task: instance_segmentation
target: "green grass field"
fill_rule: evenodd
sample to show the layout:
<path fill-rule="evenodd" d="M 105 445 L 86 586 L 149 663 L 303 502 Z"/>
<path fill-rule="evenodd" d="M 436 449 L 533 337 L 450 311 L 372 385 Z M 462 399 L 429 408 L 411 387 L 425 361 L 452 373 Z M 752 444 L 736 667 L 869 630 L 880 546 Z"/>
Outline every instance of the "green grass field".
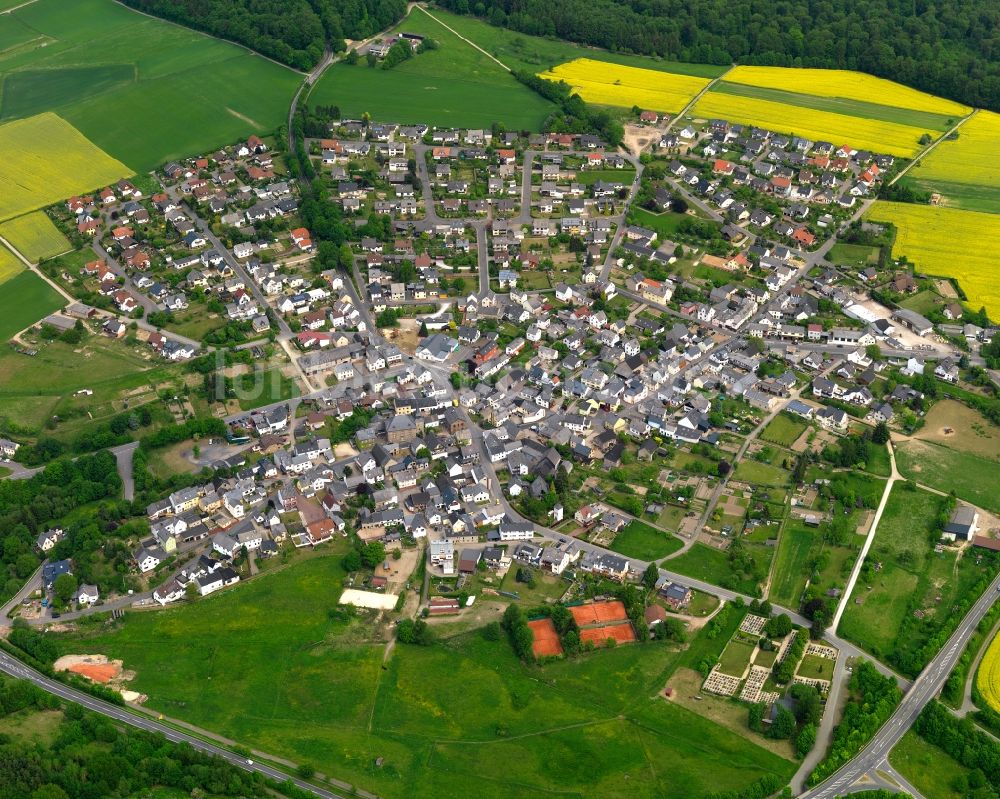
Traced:
<path fill-rule="evenodd" d="M 280 367 L 271 367 L 262 372 L 257 380 L 253 379 L 255 375 L 249 375 L 244 388 L 245 394 L 239 397 L 240 406 L 242 410 L 250 410 L 265 405 L 299 396 L 300 392 L 296 383 L 282 374 Z"/>
<path fill-rule="evenodd" d="M 280 756 L 302 762 L 390 799 L 475 795 L 490 799 L 551 796 L 552 792 L 581 797 L 684 797 L 741 788 L 768 772 L 788 779 L 795 765 L 684 709 L 655 698 L 675 667 L 711 654 L 726 641 L 695 639 L 687 652 L 660 645 L 618 647 L 576 660 L 528 668 L 517 661 L 507 641 L 488 642 L 476 630 L 428 647 L 398 645 L 382 670 L 384 646 L 360 640 L 367 622 L 332 621 L 326 612 L 335 605 L 343 577 L 339 555 L 347 544 L 339 544 L 332 557 L 314 556 L 193 605 L 150 614 L 129 614 L 113 631 L 60 638 L 63 652 L 99 651 L 121 658 L 136 674 L 133 687 L 149 695 L 148 706 Z"/>
<path fill-rule="evenodd" d="M 899 302 L 900 306 L 924 315 L 928 314 L 943 304 L 942 300 L 935 292 L 928 290 L 924 290 L 907 297 Z"/>
<path fill-rule="evenodd" d="M 415 10 L 397 26 L 396 30 L 429 36 L 438 43 L 439 49 L 420 54 L 390 70 L 368 67 L 364 59 L 352 66 L 342 63 L 331 67 L 310 93 L 308 103 L 316 105 L 338 105 L 343 115 L 357 118 L 366 111 L 374 118 L 402 123 L 422 122 L 444 126 L 490 127 L 494 122 L 501 122 L 511 129 L 537 130 L 553 106 L 512 77 L 498 64 L 419 10 Z"/>
<path fill-rule="evenodd" d="M 918 482 L 943 491 L 954 491 L 958 497 L 994 513 L 1000 513 L 1000 492 L 998 487 L 996 462 L 971 453 L 957 450 L 926 441 L 910 440 L 899 444 L 896 449 L 897 465 L 903 475 Z"/>
<path fill-rule="evenodd" d="M 720 586 L 743 592 L 749 595 L 755 595 L 758 587 L 758 581 L 753 578 L 734 572 L 726 552 L 719 550 L 697 541 L 689 550 L 665 562 L 663 566 L 671 571 Z M 771 556 L 771 549 L 762 544 L 745 544 L 746 548 L 759 566 L 766 574 L 767 562 Z"/>
<path fill-rule="evenodd" d="M 801 676 L 816 679 L 832 680 L 835 666 L 835 660 L 812 654 L 806 654 L 802 659 L 799 665 L 797 673 Z"/>
<path fill-rule="evenodd" d="M 753 645 L 737 640 L 731 640 L 726 647 L 719 660 L 719 669 L 722 673 L 738 677 L 742 676 L 749 662 L 754 649 Z"/>
<path fill-rule="evenodd" d="M 754 460 L 744 459 L 737 466 L 733 474 L 733 479 L 763 486 L 782 486 L 787 485 L 790 478 L 790 473 L 784 469 Z"/>
<path fill-rule="evenodd" d="M 953 124 L 955 118 L 945 115 L 836 97 L 823 97 L 819 96 L 730 82 L 723 80 L 714 85 L 713 91 L 733 95 L 758 99 L 811 109 L 866 119 L 896 123 L 943 133 L 949 129 L 949 121 Z"/>
<path fill-rule="evenodd" d="M 32 30 L 11 15 L 0 16 L 0 55 L 19 47 L 42 38 L 37 31 Z M 4 5 L 0 3 L 0 9 Z"/>
<path fill-rule="evenodd" d="M 775 603 L 791 609 L 797 609 L 809 575 L 807 565 L 818 535 L 815 529 L 808 528 L 798 520 L 788 519 L 780 535 L 774 566 L 774 574 L 768 597 Z"/>
<path fill-rule="evenodd" d="M 497 27 L 471 16 L 454 14 L 435 8 L 432 13 L 438 19 L 485 50 L 512 69 L 524 69 L 537 73 L 571 60 L 582 57 L 612 63 L 698 77 L 715 78 L 727 71 L 727 67 L 706 64 L 671 62 L 660 59 L 615 53 L 576 44 L 555 38 L 544 38 L 525 34 L 505 28 Z"/>
<path fill-rule="evenodd" d="M 678 233 L 680 223 L 685 219 L 690 218 L 685 214 L 674 213 L 669 211 L 661 213 L 654 213 L 642 208 L 632 208 L 629 212 L 629 218 L 634 224 L 655 230 L 660 238 L 670 239 L 675 238 Z"/>
<path fill-rule="evenodd" d="M 64 305 L 62 297 L 36 274 L 28 271 L 23 271 L 3 282 L 3 289 L 0 293 L 0 342 L 5 342 L 16 334 Z M 11 385 L 0 379 L 0 394 Z M 51 379 L 52 375 L 46 374 L 45 379 Z"/>
<path fill-rule="evenodd" d="M 142 16 L 110 0 L 38 0 L 12 13 L 9 18 L 48 38 L 46 47 L 20 48 L 0 54 L 0 72 L 3 78 L 0 118 L 24 117 L 52 109 L 72 124 L 90 140 L 136 172 L 145 172 L 174 158 L 200 153 L 254 133 L 267 134 L 284 122 L 290 100 L 302 76 L 239 47 L 166 22 Z"/>
<path fill-rule="evenodd" d="M 677 551 L 683 546 L 683 542 L 679 539 L 638 520 L 633 520 L 616 535 L 611 547 L 615 551 L 630 557 L 645 561 L 652 561 L 661 559 Z"/>
<path fill-rule="evenodd" d="M 585 185 L 591 185 L 599 181 L 619 182 L 627 186 L 631 184 L 635 176 L 635 171 L 630 168 L 626 169 L 581 169 L 576 174 L 576 182 Z"/>
<path fill-rule="evenodd" d="M 831 248 L 828 258 L 832 262 L 861 269 L 877 264 L 879 251 L 878 247 L 841 243 L 837 243 Z"/>
<path fill-rule="evenodd" d="M 40 260 L 58 255 L 72 249 L 72 246 L 44 212 L 38 211 L 29 214 L 0 223 L 0 237 L 4 238 L 31 262 L 36 263 Z"/>
<path fill-rule="evenodd" d="M 929 743 L 912 730 L 907 732 L 890 753 L 889 760 L 892 766 L 928 799 L 965 799 L 968 793 L 954 790 L 952 784 L 956 777 L 968 775 L 969 769 L 959 763 L 939 747 Z"/>
<path fill-rule="evenodd" d="M 40 209 L 72 195 L 95 189 L 131 174 L 131 170 L 102 151 L 70 124 L 54 114 L 47 113 L 0 125 L 0 152 L 17 155 L 0 160 L 0 221 Z"/>
<path fill-rule="evenodd" d="M 1000 185 L 977 185 L 934 178 L 925 180 L 908 173 L 899 181 L 902 185 L 929 193 L 939 192 L 944 198 L 942 204 L 960 209 L 993 213 L 1000 213 Z"/>
<path fill-rule="evenodd" d="M 804 421 L 785 413 L 779 413 L 759 435 L 763 440 L 786 447 L 795 442 L 808 426 Z"/>

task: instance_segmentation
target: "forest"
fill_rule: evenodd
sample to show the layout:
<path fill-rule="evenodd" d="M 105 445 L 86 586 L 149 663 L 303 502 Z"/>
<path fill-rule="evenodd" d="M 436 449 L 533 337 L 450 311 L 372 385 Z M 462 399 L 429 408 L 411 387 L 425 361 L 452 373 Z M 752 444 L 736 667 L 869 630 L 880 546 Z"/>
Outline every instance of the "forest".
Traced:
<path fill-rule="evenodd" d="M 533 35 L 555 37 L 616 51 L 658 56 L 677 61 L 719 64 L 747 64 L 851 69 L 866 72 L 970 105 L 1000 111 L 1000 39 L 997 35 L 1000 5 L 969 0 L 884 0 L 792 0 L 778 4 L 759 0 L 483 0 L 439 0 L 442 6 L 454 12 L 480 16 L 493 24 Z"/>
<path fill-rule="evenodd" d="M 301 70 L 308 70 L 319 62 L 327 45 L 335 51 L 344 50 L 344 38 L 362 39 L 388 27 L 402 17 L 405 11 L 405 0 L 122 0 L 128 6 L 246 46 L 275 60 Z"/>

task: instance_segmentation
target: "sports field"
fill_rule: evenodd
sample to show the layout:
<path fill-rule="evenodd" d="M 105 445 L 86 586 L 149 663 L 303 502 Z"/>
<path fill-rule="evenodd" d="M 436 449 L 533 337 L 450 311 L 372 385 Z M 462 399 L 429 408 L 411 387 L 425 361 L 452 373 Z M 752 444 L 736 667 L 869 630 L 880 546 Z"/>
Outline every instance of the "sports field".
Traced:
<path fill-rule="evenodd" d="M 866 214 L 868 220 L 893 223 L 898 231 L 892 252 L 895 258 L 905 255 L 918 271 L 926 274 L 955 277 L 968 297 L 968 304 L 977 309 L 984 305 L 992 318 L 1000 317 L 1000 288 L 997 283 L 994 252 L 1000 244 L 1000 227 L 997 216 L 985 213 L 940 207 L 877 201 Z"/>
<path fill-rule="evenodd" d="M 100 652 L 124 659 L 125 667 L 137 671 L 132 687 L 149 695 L 148 707 L 315 768 L 390 799 L 429 799 L 473 795 L 486 799 L 554 796 L 686 799 L 716 791 L 742 790 L 765 773 L 789 778 L 796 765 L 695 714 L 656 697 L 676 667 L 693 665 L 719 642 L 695 635 L 687 652 L 663 645 L 622 646 L 536 668 L 518 662 L 507 640 L 488 641 L 476 629 L 428 646 L 396 645 L 383 669 L 384 645 L 364 640 L 370 622 L 338 620 L 329 614 L 344 576 L 339 563 L 347 542 L 211 598 L 171 610 L 129 615 L 114 629 L 60 639 L 62 652 Z"/>
<path fill-rule="evenodd" d="M 44 212 L 37 211 L 32 213 L 0 223 L 0 237 L 4 238 L 31 262 L 36 263 L 40 260 L 58 255 L 72 249 L 72 246 Z"/>
<path fill-rule="evenodd" d="M 61 296 L 36 274 L 25 270 L 18 273 L 4 282 L 0 291 L 0 342 L 5 342 L 17 333 L 38 321 L 45 316 L 63 307 L 64 302 Z M 4 269 L 0 263 L 0 273 Z"/>
<path fill-rule="evenodd" d="M 1000 213 L 1000 165 L 995 157 L 996 144 L 1000 139 L 1000 114 L 980 110 L 960 127 L 956 133 L 957 138 L 944 141 L 906 175 L 906 179 L 916 182 L 921 188 L 941 193 L 946 204 L 965 209 Z"/>
<path fill-rule="evenodd" d="M 57 112 L 97 145 L 129 167 L 131 172 L 145 172 L 174 158 L 202 152 L 249 135 L 270 133 L 282 123 L 301 75 L 233 45 L 184 28 L 138 14 L 110 0 L 38 0 L 13 12 L 9 18 L 46 38 L 45 47 L 27 46 L 0 53 L 0 73 L 3 81 L 0 96 L 0 118 L 21 118 L 52 110 Z"/>
<path fill-rule="evenodd" d="M 776 89 L 821 97 L 861 101 L 899 108 L 926 112 L 959 118 L 968 114 L 972 109 L 958 103 L 942 98 L 884 79 L 860 72 L 845 70 L 756 66 L 736 66 L 726 74 L 726 81 L 760 87 Z"/>
<path fill-rule="evenodd" d="M 421 122 L 443 126 L 489 127 L 497 121 L 512 129 L 538 129 L 553 106 L 514 78 L 500 65 L 419 10 L 414 10 L 396 27 L 397 31 L 421 34 L 438 42 L 438 49 L 419 54 L 389 70 L 368 66 L 364 58 L 355 65 L 340 63 L 330 68 L 312 90 L 307 101 L 310 105 L 337 105 L 344 116 L 358 117 L 367 112 L 375 119 L 406 123 Z"/>
<path fill-rule="evenodd" d="M 935 133 L 933 128 L 912 126 L 882 119 L 870 118 L 817 108 L 824 101 L 804 95 L 798 95 L 796 104 L 788 101 L 794 98 L 765 99 L 759 95 L 775 90 L 747 90 L 738 84 L 727 84 L 720 82 L 701 98 L 692 111 L 693 116 L 709 119 L 719 118 L 738 123 L 753 125 L 784 133 L 791 133 L 819 141 L 828 141 L 837 145 L 847 144 L 859 149 L 911 158 L 920 150 L 919 140 L 926 133 Z M 855 113 L 866 113 L 859 108 Z"/>
<path fill-rule="evenodd" d="M 651 69 L 646 69 L 607 63 L 588 58 L 579 58 L 541 73 L 540 77 L 569 84 L 586 102 L 630 108 L 634 106 L 650 110 L 674 113 L 679 111 L 711 81 L 705 78 L 668 73 Z"/>
<path fill-rule="evenodd" d="M 33 211 L 73 195 L 95 189 L 132 174 L 131 170 L 99 149 L 69 123 L 52 113 L 44 114 L 0 125 L 0 151 L 4 156 L 0 161 L 0 221 Z"/>

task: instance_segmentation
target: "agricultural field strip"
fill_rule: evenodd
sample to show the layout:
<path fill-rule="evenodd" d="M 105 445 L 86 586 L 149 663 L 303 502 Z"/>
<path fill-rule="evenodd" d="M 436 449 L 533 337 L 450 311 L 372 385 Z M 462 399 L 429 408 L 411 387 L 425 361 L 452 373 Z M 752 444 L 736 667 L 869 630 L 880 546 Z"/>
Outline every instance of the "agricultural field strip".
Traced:
<path fill-rule="evenodd" d="M 726 76 L 727 81 L 756 87 L 776 89 L 821 97 L 839 98 L 871 102 L 871 98 L 878 98 L 884 106 L 932 113 L 945 116 L 958 117 L 967 115 L 972 110 L 967 106 L 890 81 L 860 72 L 828 69 L 745 66 L 735 66 Z"/>
<path fill-rule="evenodd" d="M 998 634 L 990 644 L 980 663 L 976 676 L 976 686 L 979 692 L 994 711 L 1000 713 L 1000 634 Z"/>
<path fill-rule="evenodd" d="M 44 212 L 38 211 L 0 223 L 0 237 L 6 240 L 31 262 L 36 263 L 42 259 L 52 257 L 71 250 L 72 246 Z"/>
<path fill-rule="evenodd" d="M 715 86 L 697 102 L 691 113 L 700 118 L 719 118 L 782 132 L 792 133 L 819 141 L 826 140 L 838 145 L 843 144 L 909 158 L 921 151 L 920 138 L 930 132 L 926 129 L 889 122 L 858 118 L 839 113 L 814 110 L 772 101 L 740 96 L 718 91 Z"/>
<path fill-rule="evenodd" d="M 861 119 L 865 119 L 925 128 L 931 131 L 946 132 L 954 122 L 954 117 L 925 111 L 903 109 L 859 99 L 813 95 L 775 88 L 764 88 L 730 81 L 727 74 L 725 79 L 718 81 L 711 91 L 738 96 L 759 99 L 818 111 L 834 113 Z"/>
<path fill-rule="evenodd" d="M 892 253 L 895 259 L 904 254 L 914 264 L 918 272 L 957 278 L 973 306 L 985 306 L 992 317 L 1000 316 L 1000 288 L 997 284 L 993 254 L 1000 243 L 1000 229 L 995 215 L 975 211 L 889 202 L 879 200 L 869 210 L 865 216 L 869 221 L 893 223 L 898 230 Z M 956 242 L 975 242 L 979 245 L 956 248 Z"/>
<path fill-rule="evenodd" d="M 676 113 L 712 81 L 707 79 L 608 63 L 587 58 L 581 58 L 559 65 L 539 76 L 553 81 L 564 81 L 575 89 L 585 101 L 597 104 L 630 107 L 635 105 L 653 110 Z"/>

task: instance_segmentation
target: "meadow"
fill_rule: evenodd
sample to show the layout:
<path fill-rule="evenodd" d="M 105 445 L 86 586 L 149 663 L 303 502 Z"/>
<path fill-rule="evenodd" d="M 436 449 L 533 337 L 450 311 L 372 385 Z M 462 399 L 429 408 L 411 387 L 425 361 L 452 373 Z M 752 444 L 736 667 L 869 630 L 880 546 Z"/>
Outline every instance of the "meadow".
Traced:
<path fill-rule="evenodd" d="M 25 270 L 4 281 L 0 293 L 0 342 L 5 342 L 20 331 L 33 324 L 43 317 L 63 307 L 64 302 L 62 297 L 35 273 Z M 4 392 L 8 386 L 0 369 L 0 393 Z M 4 267 L 0 262 L 0 275 Z M 6 252 L 5 248 L 0 248 L 0 252 Z"/>
<path fill-rule="evenodd" d="M 872 102 L 901 109 L 908 109 L 959 118 L 968 114 L 971 109 L 958 103 L 942 98 L 884 79 L 860 72 L 844 70 L 755 66 L 736 66 L 726 74 L 726 81 L 820 97 Z"/>
<path fill-rule="evenodd" d="M 995 157 L 996 142 L 1000 140 L 1000 114 L 980 110 L 959 128 L 955 139 L 947 139 L 913 167 L 905 178 L 924 189 L 941 193 L 945 204 L 964 209 L 998 213 L 1000 209 L 1000 166 Z"/>
<path fill-rule="evenodd" d="M 638 520 L 633 520 L 616 535 L 611 547 L 615 551 L 630 557 L 645 561 L 653 561 L 661 559 L 680 549 L 683 545 L 682 540 Z"/>
<path fill-rule="evenodd" d="M 18 157 L 6 157 L 0 161 L 0 221 L 36 210 L 71 196 L 101 187 L 131 174 L 131 170 L 99 149 L 69 123 L 52 113 L 46 113 L 26 119 L 0 125 L 0 151 L 8 155 L 16 153 Z"/>
<path fill-rule="evenodd" d="M 775 603 L 787 608 L 798 609 L 809 576 L 808 564 L 815 545 L 821 544 L 819 533 L 815 528 L 808 528 L 799 519 L 789 518 L 785 522 L 780 535 L 774 566 L 774 573 L 768 592 L 769 599 Z"/>
<path fill-rule="evenodd" d="M 883 120 L 869 119 L 782 102 L 739 95 L 713 87 L 697 103 L 691 113 L 695 117 L 709 119 L 719 118 L 734 122 L 758 126 L 779 132 L 792 133 L 818 141 L 829 141 L 837 145 L 848 144 L 856 148 L 910 158 L 920 150 L 919 140 L 928 130 L 923 127 L 915 127 Z"/>
<path fill-rule="evenodd" d="M 674 74 L 648 69 L 606 63 L 588 58 L 579 58 L 570 62 L 561 64 L 539 75 L 544 79 L 567 82 L 586 102 L 630 108 L 634 106 L 649 110 L 676 113 L 683 109 L 710 81 L 704 78 Z"/>
<path fill-rule="evenodd" d="M 22 272 L 25 268 L 23 262 L 19 259 L 9 250 L 6 247 L 0 246 L 0 284 L 4 283 Z"/>
<path fill-rule="evenodd" d="M 899 443 L 896 448 L 897 467 L 904 476 L 932 488 L 946 492 L 954 491 L 956 496 L 994 513 L 1000 514 L 1000 498 L 997 491 L 997 464 L 995 459 L 984 458 L 972 452 L 959 450 L 930 441 L 913 439 Z"/>
<path fill-rule="evenodd" d="M 906 256 L 919 273 L 957 278 L 971 306 L 978 308 L 984 305 L 992 318 L 1000 317 L 1000 289 L 997 284 L 993 251 L 1000 241 L 1000 229 L 995 215 L 936 206 L 907 204 L 879 200 L 871 207 L 866 216 L 870 221 L 894 223 L 897 231 L 892 257 Z"/>
<path fill-rule="evenodd" d="M 520 83 L 501 66 L 418 9 L 413 11 L 394 30 L 424 35 L 436 41 L 439 48 L 419 54 L 389 70 L 368 66 L 364 58 L 354 65 L 340 62 L 329 69 L 311 91 L 306 102 L 311 105 L 337 105 L 344 117 L 359 117 L 366 111 L 375 119 L 404 123 L 423 122 L 434 125 L 490 128 L 497 121 L 512 129 L 537 130 L 554 106 Z"/>
<path fill-rule="evenodd" d="M 433 9 L 434 17 L 475 43 L 511 69 L 521 69 L 537 73 L 581 57 L 609 63 L 710 79 L 726 73 L 727 67 L 708 64 L 672 62 L 657 58 L 616 53 L 559 39 L 534 36 L 489 24 L 471 15 L 456 15 L 440 9 Z"/>
<path fill-rule="evenodd" d="M 32 213 L 0 223 L 0 236 L 5 239 L 32 263 L 64 253 L 73 248 L 69 242 L 44 212 L 37 211 Z"/>
<path fill-rule="evenodd" d="M 937 799 L 965 799 L 968 793 L 954 789 L 956 778 L 968 776 L 969 769 L 959 763 L 940 748 L 926 741 L 911 729 L 903 737 L 890 753 L 889 762 L 895 769 L 926 797 Z"/>
<path fill-rule="evenodd" d="M 689 550 L 663 563 L 663 567 L 679 574 L 743 593 L 749 596 L 757 596 L 759 592 L 759 581 L 753 577 L 734 570 L 726 551 L 720 550 L 697 541 Z M 770 548 L 764 545 L 747 543 L 745 548 L 762 572 L 766 573 L 772 552 Z"/>
<path fill-rule="evenodd" d="M 1000 713 L 1000 635 L 997 635 L 991 643 L 980 664 L 976 676 L 976 686 L 979 692 L 993 710 Z"/>
<path fill-rule="evenodd" d="M 255 55 L 245 49 L 172 24 L 138 14 L 110 0 L 38 0 L 11 13 L 10 18 L 45 36 L 45 46 L 24 46 L 0 53 L 0 71 L 3 75 L 0 118 L 23 117 L 54 110 L 99 147 L 129 167 L 129 172 L 146 172 L 172 159 L 205 151 L 253 134 L 268 134 L 282 124 L 301 75 Z"/>
<path fill-rule="evenodd" d="M 754 484 L 768 486 L 783 486 L 788 484 L 790 476 L 788 471 L 779 467 L 758 461 L 745 458 L 738 463 L 731 479 Z"/>
<path fill-rule="evenodd" d="M 673 671 L 721 643 L 696 636 L 687 652 L 659 644 L 610 649 L 579 659 L 532 668 L 519 663 L 506 640 L 488 641 L 477 630 L 456 634 L 427 647 L 397 645 L 383 668 L 384 644 L 364 639 L 368 622 L 335 618 L 329 611 L 335 606 L 344 575 L 339 563 L 346 541 L 326 549 L 204 601 L 152 614 L 129 614 L 113 629 L 62 637 L 58 644 L 64 652 L 99 651 L 121 658 L 136 674 L 133 687 L 149 695 L 148 706 L 279 756 L 285 756 L 389 798 L 477 795 L 484 798 L 549 796 L 688 797 L 741 788 L 767 773 L 788 779 L 795 765 L 691 712 L 655 697 Z"/>

